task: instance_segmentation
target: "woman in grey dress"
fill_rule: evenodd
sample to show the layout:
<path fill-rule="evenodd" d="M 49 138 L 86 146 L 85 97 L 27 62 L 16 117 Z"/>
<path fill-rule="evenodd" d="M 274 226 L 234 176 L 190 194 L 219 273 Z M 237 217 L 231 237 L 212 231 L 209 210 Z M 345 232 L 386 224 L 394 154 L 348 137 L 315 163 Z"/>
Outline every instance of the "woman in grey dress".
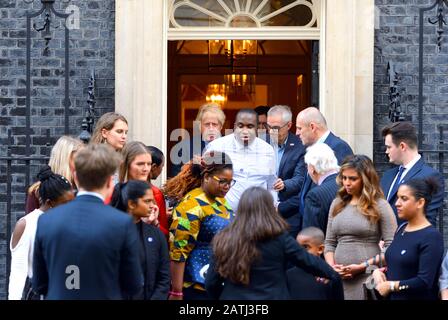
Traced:
<path fill-rule="evenodd" d="M 368 265 L 367 260 L 379 254 L 381 250 L 379 244 L 380 240 L 384 240 L 384 247 L 389 246 L 393 239 L 394 233 L 397 227 L 396 219 L 391 207 L 385 199 L 379 184 L 379 178 L 372 162 L 367 156 L 359 155 L 348 156 L 341 167 L 337 180 L 341 187 L 336 198 L 330 207 L 325 244 L 325 259 L 343 278 L 345 300 L 365 300 L 362 284 L 369 276 L 366 272 Z"/>

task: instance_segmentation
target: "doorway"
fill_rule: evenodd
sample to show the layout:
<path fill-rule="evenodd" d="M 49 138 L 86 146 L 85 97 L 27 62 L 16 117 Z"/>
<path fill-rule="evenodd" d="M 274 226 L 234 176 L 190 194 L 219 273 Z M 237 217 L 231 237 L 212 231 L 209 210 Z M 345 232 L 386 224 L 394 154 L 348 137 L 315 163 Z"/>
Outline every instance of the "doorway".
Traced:
<path fill-rule="evenodd" d="M 253 52 L 244 56 L 229 55 L 230 50 L 237 46 L 236 40 L 222 40 L 222 47 L 212 56 L 209 42 L 218 40 L 178 40 L 168 42 L 168 110 L 167 137 L 174 129 L 181 128 L 186 129 L 192 136 L 193 128 L 193 122 L 200 106 L 209 102 L 214 102 L 219 104 L 226 115 L 226 121 L 224 125 L 223 134 L 225 129 L 232 129 L 236 114 L 241 108 L 249 108 L 253 109 L 259 106 L 288 105 L 291 109 L 294 116 L 303 109 L 311 105 L 319 106 L 319 71 L 318 60 L 319 41 L 313 40 L 244 40 L 243 47 L 256 46 Z M 179 141 L 168 141 L 168 151 Z M 295 132 L 294 124 L 290 131 Z"/>

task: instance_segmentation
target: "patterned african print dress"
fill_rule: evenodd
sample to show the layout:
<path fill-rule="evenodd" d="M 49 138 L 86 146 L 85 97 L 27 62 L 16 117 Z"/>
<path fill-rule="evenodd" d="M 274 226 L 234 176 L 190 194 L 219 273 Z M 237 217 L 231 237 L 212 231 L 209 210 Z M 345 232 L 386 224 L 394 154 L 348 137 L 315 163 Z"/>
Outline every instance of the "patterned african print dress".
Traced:
<path fill-rule="evenodd" d="M 212 252 L 211 247 L 211 242 L 215 234 L 216 234 L 229 224 L 233 216 L 233 212 L 228 203 L 224 198 L 215 198 L 214 201 L 207 197 L 201 188 L 196 188 L 188 193 L 173 211 L 173 221 L 170 228 L 170 257 L 172 261 L 181 262 L 186 262 L 184 277 L 184 287 L 189 287 L 193 285 L 195 289 L 204 290 L 205 277 Z"/>

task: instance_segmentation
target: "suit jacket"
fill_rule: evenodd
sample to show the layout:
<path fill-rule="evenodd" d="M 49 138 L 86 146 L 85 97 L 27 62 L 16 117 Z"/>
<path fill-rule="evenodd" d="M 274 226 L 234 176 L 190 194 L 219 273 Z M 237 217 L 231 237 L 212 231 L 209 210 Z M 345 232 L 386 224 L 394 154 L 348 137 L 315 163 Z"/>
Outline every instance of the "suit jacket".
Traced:
<path fill-rule="evenodd" d="M 325 233 L 327 228 L 328 216 L 331 204 L 335 198 L 339 187 L 336 182 L 337 173 L 325 178 L 322 184 L 315 187 L 309 191 L 305 199 L 305 204 L 303 220 L 303 228 L 314 226 L 320 229 Z"/>
<path fill-rule="evenodd" d="M 327 283 L 318 282 L 314 276 L 295 266 L 287 271 L 288 286 L 289 288 L 291 299 L 296 300 L 344 300 L 344 294 L 342 282 L 339 278 L 337 281 L 330 281 Z"/>
<path fill-rule="evenodd" d="M 440 185 L 439 191 L 433 195 L 432 201 L 429 204 L 426 213 L 427 218 L 434 226 L 436 225 L 438 210 L 443 206 L 444 188 L 444 180 L 442 175 L 436 170 L 425 164 L 425 163 L 422 157 L 406 174 L 401 180 L 400 184 L 407 181 L 418 178 L 425 178 L 433 176 L 437 179 Z M 386 198 L 393 181 L 399 170 L 399 166 L 398 166 L 386 171 L 383 175 L 381 181 L 381 186 Z M 405 221 L 398 219 L 397 211 L 395 205 L 397 198 L 397 192 L 390 194 L 389 203 L 393 209 L 395 214 L 397 216 L 398 226 Z"/>
<path fill-rule="evenodd" d="M 57 207 L 48 211 L 39 218 L 34 250 L 33 273 L 32 283 L 34 290 L 50 299 L 122 299 L 123 293 L 134 294 L 138 292 L 143 285 L 143 279 L 138 252 L 139 245 L 138 234 L 131 217 L 114 208 L 104 205 L 103 201 L 97 197 L 90 195 L 81 195 L 71 202 Z"/>
<path fill-rule="evenodd" d="M 324 142 L 326 144 L 333 150 L 338 161 L 338 164 L 341 165 L 345 158 L 349 155 L 353 155 L 353 151 L 347 142 L 336 136 L 332 133 L 330 132 L 329 136 L 328 136 Z"/>
<path fill-rule="evenodd" d="M 305 180 L 306 170 L 306 166 L 304 161 L 305 149 L 300 139 L 292 133 L 289 133 L 287 144 L 279 166 L 279 172 L 278 177 L 284 180 L 285 188 L 277 194 L 280 202 L 278 206 L 278 211 L 289 224 L 292 230 L 297 229 L 300 225 L 300 216 L 297 214 L 299 206 L 299 193 Z"/>
<path fill-rule="evenodd" d="M 215 270 L 214 257 L 207 272 L 205 285 L 208 295 L 214 299 L 229 300 L 227 299 L 242 300 L 259 300 L 290 299 L 287 283 L 286 272 L 287 262 L 290 261 L 295 265 L 314 275 L 324 277 L 330 279 L 339 279 L 339 275 L 322 259 L 311 255 L 304 250 L 288 233 L 284 233 L 276 237 L 259 243 L 257 248 L 260 252 L 260 258 L 253 263 L 250 273 L 250 282 L 248 286 L 234 283 L 227 279 L 222 278 Z"/>
<path fill-rule="evenodd" d="M 330 133 L 324 142 L 326 144 L 333 150 L 338 161 L 338 163 L 340 166 L 346 156 L 354 154 L 351 148 L 345 141 L 330 132 Z M 300 194 L 299 207 L 299 211 L 301 216 L 303 217 L 305 200 L 307 194 L 311 189 L 315 187 L 315 185 L 312 181 L 310 177 L 306 175 L 305 181 L 302 189 Z"/>
<path fill-rule="evenodd" d="M 184 139 L 178 143 L 175 147 L 172 148 L 171 153 L 174 153 L 182 162 L 178 164 L 173 164 L 173 159 L 171 159 L 171 164 L 172 162 L 171 168 L 170 177 L 173 177 L 180 173 L 182 166 L 193 158 L 194 155 L 202 155 L 202 154 L 206 146 L 205 140 L 204 142 L 201 137 L 199 137 L 200 141 L 200 149 L 199 146 L 195 146 L 194 144 L 198 138 L 194 137 L 190 139 Z M 176 150 L 172 149 L 176 148 Z"/>
<path fill-rule="evenodd" d="M 144 258 L 142 262 L 144 275 L 144 293 L 143 298 L 146 300 L 167 300 L 170 287 L 170 265 L 167 241 L 165 236 L 161 230 L 153 225 L 149 225 L 140 221 L 137 225 L 139 229 L 141 243 L 143 246 Z"/>

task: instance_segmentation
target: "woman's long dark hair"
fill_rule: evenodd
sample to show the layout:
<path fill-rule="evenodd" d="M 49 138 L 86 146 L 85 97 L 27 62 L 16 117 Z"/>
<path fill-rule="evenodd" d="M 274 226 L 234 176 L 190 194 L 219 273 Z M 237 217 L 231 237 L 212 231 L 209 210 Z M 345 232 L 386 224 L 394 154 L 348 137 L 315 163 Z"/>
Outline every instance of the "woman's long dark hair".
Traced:
<path fill-rule="evenodd" d="M 230 280 L 235 283 L 248 285 L 250 281 L 250 271 L 253 263 L 259 256 L 259 251 L 257 245 L 262 241 L 274 238 L 287 230 L 288 225 L 279 214 L 274 206 L 271 194 L 265 189 L 258 187 L 251 187 L 244 192 L 240 199 L 236 216 L 229 226 L 216 235 L 212 242 L 213 249 L 216 262 L 216 270 L 221 276 Z"/>
<path fill-rule="evenodd" d="M 147 190 L 151 188 L 147 182 L 138 180 L 131 180 L 124 183 L 118 183 L 115 185 L 110 205 L 122 211 L 127 212 L 128 208 L 128 201 L 130 200 L 136 203 L 138 199 L 144 196 Z"/>
<path fill-rule="evenodd" d="M 352 198 L 352 195 L 348 194 L 342 183 L 342 174 L 345 169 L 354 169 L 361 178 L 363 185 L 360 197 L 357 205 L 362 214 L 367 217 L 371 223 L 376 223 L 380 218 L 377 205 L 378 200 L 385 197 L 380 187 L 380 180 L 371 159 L 364 155 L 351 155 L 346 158 L 341 166 L 339 173 L 337 177 L 337 182 L 340 187 L 337 196 L 341 201 L 335 205 L 332 215 L 335 216 L 343 210 L 350 202 Z"/>

